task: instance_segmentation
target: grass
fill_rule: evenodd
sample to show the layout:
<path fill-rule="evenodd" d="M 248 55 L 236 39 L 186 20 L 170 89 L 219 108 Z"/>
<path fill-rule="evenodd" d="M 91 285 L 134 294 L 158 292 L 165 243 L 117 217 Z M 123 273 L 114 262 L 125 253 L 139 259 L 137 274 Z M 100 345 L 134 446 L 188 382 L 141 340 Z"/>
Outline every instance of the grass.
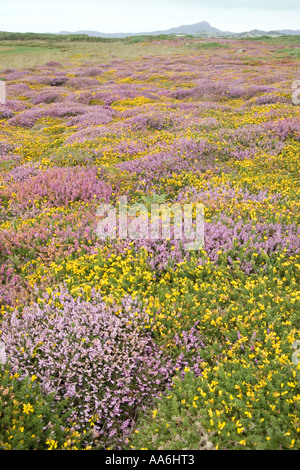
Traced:
<path fill-rule="evenodd" d="M 210 49 L 223 48 L 227 48 L 231 47 L 227 44 L 216 42 L 200 42 L 202 43 L 198 43 L 194 46 L 198 49 Z"/>
<path fill-rule="evenodd" d="M 254 38 L 243 38 L 244 41 L 258 41 L 267 42 L 268 45 L 272 44 L 277 45 L 300 45 L 300 35 L 288 35 L 284 36 L 273 37 L 269 36 L 262 36 Z"/>
<path fill-rule="evenodd" d="M 298 60 L 300 60 L 300 47 L 290 47 L 288 48 L 280 49 L 276 51 L 275 56 L 275 57 L 279 55 L 282 57 L 282 55 Z"/>
<path fill-rule="evenodd" d="M 30 41 L 29 44 L 20 45 L 20 41 L 11 41 L 8 46 L 6 41 L 0 41 L 0 68 L 12 67 L 19 68 L 40 65 L 52 60 L 59 61 L 72 60 L 76 59 L 76 62 L 85 62 L 88 60 L 107 62 L 115 58 L 124 59 L 140 58 L 146 55 L 170 55 L 174 53 L 174 47 L 162 44 L 152 44 L 152 41 L 142 42 L 138 41 L 124 42 L 116 41 L 111 43 L 77 42 L 67 42 L 39 41 Z M 177 52 L 182 53 L 185 51 L 184 46 L 176 45 Z"/>
<path fill-rule="evenodd" d="M 172 42 L 173 36 L 169 36 L 168 42 L 165 35 L 151 36 L 134 36 L 121 39 L 115 38 L 107 39 L 90 37 L 83 35 L 64 36 L 21 33 L 0 33 L 0 69 L 9 67 L 18 68 L 32 67 L 44 64 L 49 61 L 69 61 L 79 63 L 90 61 L 108 62 L 114 59 L 123 59 L 127 60 L 141 58 L 148 55 L 167 56 L 175 53 L 182 54 L 197 54 L 201 51 L 208 51 L 216 49 L 227 49 L 236 52 L 236 42 L 224 39 L 222 43 L 207 39 L 199 40 L 190 36 L 182 38 L 180 42 L 176 41 Z M 282 54 L 299 59 L 299 49 L 293 47 L 283 48 L 279 46 L 287 45 L 291 46 L 300 44 L 300 36 L 288 36 L 277 38 L 264 37 L 260 38 L 251 38 L 251 41 L 260 41 L 270 45 L 278 46 L 273 55 L 274 59 L 282 59 Z M 186 48 L 186 41 L 191 47 Z M 250 42 L 248 38 L 242 40 Z"/>

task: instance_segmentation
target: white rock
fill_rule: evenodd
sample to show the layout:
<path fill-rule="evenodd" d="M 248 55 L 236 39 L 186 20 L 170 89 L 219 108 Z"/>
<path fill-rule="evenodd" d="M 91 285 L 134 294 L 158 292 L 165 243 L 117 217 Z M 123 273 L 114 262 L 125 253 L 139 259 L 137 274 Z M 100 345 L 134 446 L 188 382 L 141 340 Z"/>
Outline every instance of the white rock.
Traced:
<path fill-rule="evenodd" d="M 6 83 L 4 81 L 0 80 L 0 104 L 6 104 Z"/>
<path fill-rule="evenodd" d="M 0 341 L 0 364 L 5 364 L 7 361 L 7 357 L 5 349 L 5 345 L 3 341 Z"/>

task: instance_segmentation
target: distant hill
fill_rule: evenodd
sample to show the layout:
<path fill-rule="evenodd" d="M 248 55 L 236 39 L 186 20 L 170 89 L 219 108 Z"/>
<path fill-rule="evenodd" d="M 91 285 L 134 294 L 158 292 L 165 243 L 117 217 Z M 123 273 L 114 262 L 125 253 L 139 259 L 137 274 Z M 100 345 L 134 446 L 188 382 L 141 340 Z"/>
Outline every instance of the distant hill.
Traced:
<path fill-rule="evenodd" d="M 234 36 L 237 37 L 250 37 L 269 36 L 274 36 L 295 35 L 300 35 L 300 30 L 280 30 L 266 31 L 255 29 L 254 30 L 242 32 L 243 33 L 235 33 Z"/>
<path fill-rule="evenodd" d="M 61 31 L 57 34 L 86 34 L 90 36 L 99 37 L 118 37 L 116 38 L 124 37 L 142 35 L 149 35 L 172 34 L 182 34 L 195 35 L 203 33 L 223 33 L 219 29 L 212 27 L 208 22 L 204 21 L 195 24 L 189 25 L 184 25 L 177 27 L 171 28 L 167 30 L 159 30 L 150 32 L 130 33 L 104 33 L 96 31 L 88 31 L 84 30 L 75 32 Z"/>
<path fill-rule="evenodd" d="M 208 22 L 205 21 L 190 25 L 184 25 L 166 30 L 152 32 L 152 33 L 149 34 L 191 34 L 191 35 L 205 32 L 206 33 L 222 33 L 222 31 L 218 29 L 211 26 Z"/>
<path fill-rule="evenodd" d="M 287 35 L 300 35 L 300 30 L 296 30 L 282 29 L 284 30 L 279 30 L 280 33 Z"/>
<path fill-rule="evenodd" d="M 239 33 L 235 33 L 226 31 L 222 31 L 213 27 L 206 21 L 201 22 L 189 25 L 183 25 L 165 30 L 161 30 L 149 32 L 129 33 L 104 33 L 102 32 L 85 30 L 73 32 L 65 31 L 61 31 L 57 34 L 65 35 L 76 34 L 85 34 L 92 37 L 113 38 L 122 38 L 131 36 L 148 35 L 166 35 L 170 34 L 181 35 L 201 35 L 215 37 L 220 36 L 243 37 L 256 37 L 266 35 L 272 36 L 283 35 L 300 35 L 300 30 L 294 30 L 284 29 L 276 31 L 265 31 L 256 29 Z"/>

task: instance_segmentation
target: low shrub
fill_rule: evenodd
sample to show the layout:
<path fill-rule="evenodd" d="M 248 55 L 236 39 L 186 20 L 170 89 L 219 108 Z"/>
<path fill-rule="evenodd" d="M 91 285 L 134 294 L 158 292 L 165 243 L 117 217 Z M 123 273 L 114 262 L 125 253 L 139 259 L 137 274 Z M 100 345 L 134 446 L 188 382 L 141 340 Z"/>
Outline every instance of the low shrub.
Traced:
<path fill-rule="evenodd" d="M 50 450 L 61 449 L 68 450 L 85 449 L 84 440 L 89 434 L 85 431 L 82 435 L 77 431 L 69 418 L 71 410 L 68 406 L 68 399 L 57 403 L 54 399 L 54 394 L 44 394 L 37 382 L 35 375 L 27 376 L 21 379 L 18 373 L 13 374 L 7 366 L 0 365 L 0 450 Z"/>
<path fill-rule="evenodd" d="M 92 421 L 95 425 L 94 429 L 95 443 L 101 447 L 108 445 L 119 446 L 126 438 L 135 421 L 137 409 L 144 410 L 151 404 L 153 398 L 161 393 L 171 381 L 172 369 L 170 359 L 165 359 L 162 352 L 152 339 L 149 330 L 145 329 L 145 314 L 130 298 L 124 299 L 122 307 L 108 307 L 97 294 L 88 302 L 74 299 L 66 293 L 55 292 L 49 300 L 44 299 L 41 305 L 35 304 L 24 309 L 21 318 L 16 311 L 2 322 L 1 327 L 6 348 L 12 370 L 23 375 L 36 375 L 44 393 L 54 393 L 57 400 L 68 399 L 71 407 L 75 408 L 71 415 L 77 431 L 81 431 Z"/>

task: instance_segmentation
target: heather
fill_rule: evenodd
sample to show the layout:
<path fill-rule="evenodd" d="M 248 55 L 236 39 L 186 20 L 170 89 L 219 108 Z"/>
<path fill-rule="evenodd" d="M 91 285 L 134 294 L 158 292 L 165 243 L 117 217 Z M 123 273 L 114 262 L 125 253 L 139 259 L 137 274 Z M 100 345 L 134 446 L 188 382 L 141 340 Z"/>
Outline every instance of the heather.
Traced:
<path fill-rule="evenodd" d="M 71 416 L 75 427 L 81 431 L 94 419 L 95 423 L 94 432 L 102 446 L 110 444 L 111 439 L 122 444 L 132 424 L 137 408 L 145 410 L 152 397 L 157 396 L 169 382 L 172 371 L 172 365 L 168 359 L 163 360 L 162 354 L 151 338 L 149 332 L 143 331 L 146 320 L 143 313 L 130 298 L 124 298 L 122 308 L 110 308 L 98 297 L 93 297 L 90 302 L 80 302 L 63 293 L 53 291 L 50 305 L 46 302 L 24 309 L 21 319 L 12 314 L 7 322 L 3 322 L 4 332 L 4 341 L 11 356 L 10 364 L 13 371 L 23 370 L 24 375 L 36 375 L 43 389 L 47 394 L 55 392 L 57 400 L 69 398 L 69 405 L 76 407 Z"/>
<path fill-rule="evenodd" d="M 296 56 L 279 53 L 283 44 L 265 40 L 202 40 L 171 37 L 101 45 L 102 56 L 97 56 L 96 43 L 67 59 L 58 55 L 27 67 L 0 67 L 0 76 L 7 84 L 7 102 L 0 107 L 0 363 L 4 363 L 0 373 L 0 448 L 9 449 L 299 449 L 299 340 L 299 267 L 300 263 L 299 192 L 300 107 L 292 102 L 292 83 L 299 78 Z M 117 206 L 125 195 L 129 204 L 142 203 L 150 214 L 151 204 L 204 204 L 204 245 L 200 250 L 186 251 L 186 239 L 166 239 L 123 237 L 102 240 L 97 234 L 98 208 L 103 203 Z M 243 47 L 245 54 L 235 54 Z"/>

